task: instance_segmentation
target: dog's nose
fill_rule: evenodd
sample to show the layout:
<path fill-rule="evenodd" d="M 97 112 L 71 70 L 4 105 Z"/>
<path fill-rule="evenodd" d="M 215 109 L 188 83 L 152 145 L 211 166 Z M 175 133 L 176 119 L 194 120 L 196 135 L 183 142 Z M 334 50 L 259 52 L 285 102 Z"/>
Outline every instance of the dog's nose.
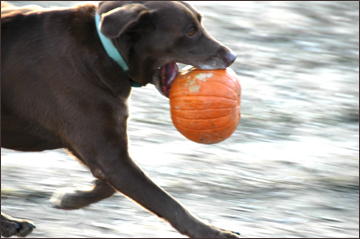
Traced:
<path fill-rule="evenodd" d="M 233 62 L 234 62 L 236 58 L 236 54 L 230 50 L 229 52 L 225 54 L 224 59 L 225 57 L 225 61 L 226 63 L 228 68 Z"/>

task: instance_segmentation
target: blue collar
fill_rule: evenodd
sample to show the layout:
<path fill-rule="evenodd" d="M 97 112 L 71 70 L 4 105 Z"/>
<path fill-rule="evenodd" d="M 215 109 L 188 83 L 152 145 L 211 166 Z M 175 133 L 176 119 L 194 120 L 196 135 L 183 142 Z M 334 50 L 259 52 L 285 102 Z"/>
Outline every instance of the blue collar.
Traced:
<path fill-rule="evenodd" d="M 120 54 L 118 50 L 116 49 L 112 43 L 109 38 L 105 37 L 100 31 L 99 27 L 100 21 L 101 18 L 99 14 L 95 13 L 95 19 L 96 27 L 98 34 L 103 46 L 105 49 L 108 55 L 120 65 L 127 75 L 129 73 L 129 69 L 126 63 L 123 58 Z M 130 79 L 131 86 L 134 87 L 141 87 L 141 85 L 137 82 Z"/>

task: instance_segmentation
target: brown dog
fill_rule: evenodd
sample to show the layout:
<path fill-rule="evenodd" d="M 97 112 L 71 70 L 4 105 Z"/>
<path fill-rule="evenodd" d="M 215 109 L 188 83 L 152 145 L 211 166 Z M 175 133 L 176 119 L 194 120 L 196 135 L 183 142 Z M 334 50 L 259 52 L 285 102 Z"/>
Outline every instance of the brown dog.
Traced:
<path fill-rule="evenodd" d="M 201 221 L 185 209 L 182 205 L 149 179 L 130 157 L 128 151 L 127 120 L 129 114 L 127 100 L 131 92 L 131 86 L 143 86 L 149 83 L 154 84 L 163 95 L 168 96 L 171 84 L 177 74 L 177 62 L 195 66 L 202 69 L 223 69 L 232 64 L 236 57 L 232 51 L 209 36 L 201 24 L 201 16 L 190 4 L 182 2 L 101 2 L 97 5 L 84 5 L 73 8 L 49 10 L 36 7 L 16 8 L 10 5 L 2 3 L 1 28 L 1 131 L 2 147 L 25 151 L 36 151 L 60 148 L 66 148 L 91 169 L 91 173 L 98 179 L 92 191 L 78 191 L 53 198 L 52 200 L 59 208 L 66 209 L 80 208 L 111 196 L 116 191 L 123 193 L 153 213 L 166 220 L 180 233 L 193 237 L 238 237 L 235 233 L 217 228 Z M 33 230 L 32 222 L 12 218 L 2 213 L 1 232 L 3 236 L 19 235 L 24 236 Z"/>

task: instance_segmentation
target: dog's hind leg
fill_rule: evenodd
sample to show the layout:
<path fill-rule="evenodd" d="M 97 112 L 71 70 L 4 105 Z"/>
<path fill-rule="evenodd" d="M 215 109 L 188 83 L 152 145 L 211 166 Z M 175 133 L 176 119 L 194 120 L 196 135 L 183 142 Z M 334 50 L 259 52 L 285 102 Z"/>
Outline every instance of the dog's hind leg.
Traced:
<path fill-rule="evenodd" d="M 30 233 L 31 233 L 35 226 L 31 221 L 13 218 L 1 212 L 1 236 L 6 237 L 10 237 L 15 235 L 19 237 L 24 237 Z"/>
<path fill-rule="evenodd" d="M 102 181 L 97 179 L 94 186 L 91 190 L 86 191 L 78 190 L 73 190 L 69 192 L 64 191 L 60 190 L 54 193 L 50 201 L 55 208 L 63 209 L 68 210 L 74 209 L 78 209 L 91 204 L 112 196 L 116 192 L 111 186 L 106 183 Z"/>

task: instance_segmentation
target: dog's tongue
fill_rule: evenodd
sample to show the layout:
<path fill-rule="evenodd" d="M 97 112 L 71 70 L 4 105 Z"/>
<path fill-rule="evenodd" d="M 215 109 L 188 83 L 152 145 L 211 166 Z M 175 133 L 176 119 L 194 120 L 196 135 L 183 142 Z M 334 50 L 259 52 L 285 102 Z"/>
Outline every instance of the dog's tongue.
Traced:
<path fill-rule="evenodd" d="M 161 68 L 161 89 L 163 94 L 167 97 L 169 97 L 169 94 L 171 86 L 178 73 L 178 67 L 176 63 L 174 62 L 172 62 L 165 65 Z"/>

